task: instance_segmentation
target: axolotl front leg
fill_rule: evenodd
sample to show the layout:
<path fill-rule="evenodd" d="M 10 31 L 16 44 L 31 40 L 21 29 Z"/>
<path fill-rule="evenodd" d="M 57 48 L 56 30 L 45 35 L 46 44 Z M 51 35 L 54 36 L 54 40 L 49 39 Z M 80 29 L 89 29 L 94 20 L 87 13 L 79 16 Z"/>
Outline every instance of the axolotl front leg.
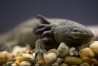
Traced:
<path fill-rule="evenodd" d="M 33 32 L 36 35 L 41 37 L 36 41 L 36 44 L 35 44 L 35 49 L 33 50 L 33 53 L 35 53 L 35 60 L 37 64 L 40 60 L 44 60 L 43 55 L 44 53 L 46 53 L 46 50 L 49 50 L 50 49 L 50 47 L 52 45 L 52 47 L 54 47 L 54 45 L 53 46 L 51 42 L 53 42 L 53 38 L 52 37 L 53 37 L 50 24 L 40 24 L 41 25 L 35 26 L 35 28 L 33 28 Z M 36 18 L 41 19 L 41 21 L 45 21 L 45 20 L 43 20 L 44 18 L 39 16 L 39 17 Z M 40 63 L 39 65 L 41 65 Z M 51 45 L 50 44 L 51 44 Z"/>

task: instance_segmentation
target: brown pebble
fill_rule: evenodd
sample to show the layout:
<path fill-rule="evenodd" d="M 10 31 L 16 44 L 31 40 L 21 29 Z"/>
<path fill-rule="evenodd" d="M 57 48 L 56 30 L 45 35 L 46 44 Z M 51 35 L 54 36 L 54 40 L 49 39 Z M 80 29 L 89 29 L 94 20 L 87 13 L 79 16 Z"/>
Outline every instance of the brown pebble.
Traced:
<path fill-rule="evenodd" d="M 82 59 L 83 62 L 86 62 L 90 64 L 97 64 L 98 60 L 97 62 L 97 59 L 94 58 L 84 57 Z"/>

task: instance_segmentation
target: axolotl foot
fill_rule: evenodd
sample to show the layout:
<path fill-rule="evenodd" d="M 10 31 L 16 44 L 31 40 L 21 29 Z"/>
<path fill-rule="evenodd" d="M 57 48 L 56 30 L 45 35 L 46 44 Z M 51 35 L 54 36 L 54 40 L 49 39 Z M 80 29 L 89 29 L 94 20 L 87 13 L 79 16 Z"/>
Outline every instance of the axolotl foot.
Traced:
<path fill-rule="evenodd" d="M 44 41 L 41 39 L 39 39 L 36 41 L 35 48 L 33 51 L 34 54 L 35 52 L 35 64 L 39 64 L 39 66 L 43 65 L 44 63 L 44 53 L 46 53 L 46 50 L 44 48 Z"/>

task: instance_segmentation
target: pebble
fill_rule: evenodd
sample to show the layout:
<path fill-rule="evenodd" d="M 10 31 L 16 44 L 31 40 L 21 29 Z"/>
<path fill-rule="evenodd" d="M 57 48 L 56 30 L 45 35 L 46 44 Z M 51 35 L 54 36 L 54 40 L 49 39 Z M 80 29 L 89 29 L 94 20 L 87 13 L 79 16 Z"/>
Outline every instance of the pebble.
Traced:
<path fill-rule="evenodd" d="M 22 61 L 20 64 L 20 66 L 32 66 L 32 64 L 30 62 L 26 61 Z"/>
<path fill-rule="evenodd" d="M 54 53 L 47 53 L 49 54 L 44 54 L 44 58 L 45 64 L 52 64 L 56 61 L 57 57 L 58 56 Z"/>
<path fill-rule="evenodd" d="M 56 63 L 60 64 L 63 63 L 64 59 L 58 57 L 56 61 Z"/>
<path fill-rule="evenodd" d="M 57 54 L 59 57 L 63 57 L 67 56 L 69 52 L 69 48 L 65 43 L 61 43 L 58 48 L 57 53 Z"/>
<path fill-rule="evenodd" d="M 16 62 L 18 60 L 20 62 L 24 61 L 25 60 L 23 56 L 19 56 L 15 57 Z"/>
<path fill-rule="evenodd" d="M 68 66 L 68 64 L 63 63 L 59 66 Z"/>
<path fill-rule="evenodd" d="M 86 62 L 90 64 L 98 64 L 98 62 L 96 58 L 94 58 L 84 57 L 82 58 L 81 58 L 83 62 Z"/>
<path fill-rule="evenodd" d="M 42 65 L 43 66 L 45 63 L 45 66 L 98 66 L 98 59 L 96 59 L 98 55 L 98 41 L 94 41 L 91 45 L 88 46 L 90 47 L 83 48 L 78 52 L 75 47 L 73 47 L 69 48 L 65 43 L 61 43 L 58 48 L 59 49 L 51 49 L 47 52 L 46 50 L 46 53 L 43 53 L 43 59 L 39 59 L 37 63 L 35 64 L 33 63 L 35 63 L 35 53 L 32 53 L 32 50 L 21 51 L 16 53 L 14 56 L 10 55 L 12 54 L 6 51 L 4 51 L 0 52 L 0 64 L 3 64 L 3 66 L 32 66 L 32 64 L 34 64 L 34 65 L 33 66 L 40 66 L 41 63 Z"/>
<path fill-rule="evenodd" d="M 65 56 L 64 62 L 67 64 L 74 65 L 78 65 L 82 63 L 82 60 L 81 59 L 77 57 L 67 56 L 66 58 Z"/>
<path fill-rule="evenodd" d="M 54 64 L 51 65 L 53 66 L 59 66 L 59 64 L 58 63 L 54 63 Z"/>
<path fill-rule="evenodd" d="M 23 56 L 25 60 L 33 63 L 34 61 L 35 63 L 35 54 L 30 55 L 32 54 L 24 54 L 21 56 Z"/>
<path fill-rule="evenodd" d="M 17 60 L 13 63 L 17 63 L 15 64 L 20 65 L 20 61 L 18 60 Z"/>
<path fill-rule="evenodd" d="M 78 56 L 79 54 L 75 47 L 71 47 L 69 50 L 69 55 L 72 56 Z"/>
<path fill-rule="evenodd" d="M 98 55 L 98 41 L 95 41 L 89 46 L 96 55 Z"/>
<path fill-rule="evenodd" d="M 47 52 L 49 53 L 53 53 L 57 54 L 57 49 L 52 49 Z"/>
<path fill-rule="evenodd" d="M 76 47 L 78 51 L 82 50 L 82 49 L 87 47 L 91 44 L 87 43 L 89 44 L 83 44 L 77 47 Z"/>
<path fill-rule="evenodd" d="M 40 65 L 36 63 L 34 66 L 40 66 Z"/>
<path fill-rule="evenodd" d="M 85 63 L 80 64 L 80 66 L 90 66 L 90 64 L 89 64 L 85 62 Z"/>
<path fill-rule="evenodd" d="M 10 65 L 14 63 L 10 61 L 11 62 L 5 62 L 7 63 L 3 66 L 12 66 Z"/>
<path fill-rule="evenodd" d="M 11 64 L 11 66 L 20 66 L 15 63 L 12 63 L 14 64 Z"/>
<path fill-rule="evenodd" d="M 6 51 L 2 51 L 4 52 L 0 52 L 0 64 L 4 63 L 12 59 L 12 57 L 10 53 Z"/>
<path fill-rule="evenodd" d="M 95 55 L 93 51 L 88 47 L 86 48 L 85 48 L 79 51 L 80 58 L 81 57 L 95 57 Z"/>
<path fill-rule="evenodd" d="M 27 46 L 25 47 L 15 46 L 12 51 L 11 53 L 12 55 L 16 55 L 17 53 L 21 52 L 21 53 L 29 49 L 29 47 Z"/>

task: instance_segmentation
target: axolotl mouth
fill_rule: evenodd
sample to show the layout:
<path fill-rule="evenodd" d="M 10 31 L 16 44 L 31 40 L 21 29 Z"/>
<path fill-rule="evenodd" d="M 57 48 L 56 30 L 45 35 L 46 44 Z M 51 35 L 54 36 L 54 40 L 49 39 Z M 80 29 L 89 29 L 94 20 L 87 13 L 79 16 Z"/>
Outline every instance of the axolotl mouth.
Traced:
<path fill-rule="evenodd" d="M 75 40 L 82 39 L 86 39 L 84 40 L 89 39 L 93 39 L 94 36 L 93 33 L 85 34 L 87 33 L 71 33 L 69 37 L 73 39 L 77 39 Z"/>

